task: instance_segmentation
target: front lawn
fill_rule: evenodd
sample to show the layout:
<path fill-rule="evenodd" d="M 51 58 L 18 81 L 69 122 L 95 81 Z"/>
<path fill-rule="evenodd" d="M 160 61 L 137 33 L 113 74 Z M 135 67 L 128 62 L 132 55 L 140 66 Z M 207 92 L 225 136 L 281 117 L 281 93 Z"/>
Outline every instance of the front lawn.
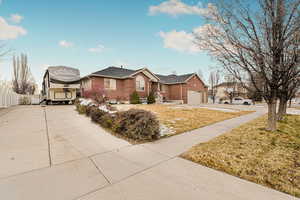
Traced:
<path fill-rule="evenodd" d="M 181 156 L 185 158 L 198 163 L 242 178 L 295 196 L 300 198 L 300 116 L 292 115 L 288 115 L 282 122 L 278 123 L 278 131 L 274 132 L 269 132 L 264 129 L 266 122 L 266 117 L 259 118 L 253 121 L 239 127 L 206 143 L 200 144 L 192 148 Z"/>
<path fill-rule="evenodd" d="M 202 127 L 221 121 L 239 116 L 253 112 L 250 111 L 226 112 L 201 108 L 185 108 L 177 107 L 173 105 L 167 105 L 151 104 L 149 105 L 137 105 L 136 108 L 147 110 L 153 112 L 157 116 L 160 123 L 168 127 L 171 132 L 167 135 L 172 135 L 181 133 Z"/>

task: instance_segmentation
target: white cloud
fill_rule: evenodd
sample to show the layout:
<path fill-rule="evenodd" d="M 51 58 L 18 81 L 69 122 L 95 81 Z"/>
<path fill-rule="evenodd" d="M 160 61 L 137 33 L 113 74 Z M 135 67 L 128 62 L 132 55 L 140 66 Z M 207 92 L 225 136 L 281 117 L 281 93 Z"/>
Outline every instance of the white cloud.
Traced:
<path fill-rule="evenodd" d="M 3 40 L 14 39 L 22 35 L 26 35 L 27 33 L 27 31 L 23 28 L 21 26 L 9 25 L 3 17 L 0 17 L 0 40 Z"/>
<path fill-rule="evenodd" d="M 222 34 L 220 32 L 217 28 L 210 24 L 205 24 L 205 25 L 194 28 L 192 32 L 180 31 L 172 30 L 174 31 L 166 32 L 159 32 L 159 36 L 163 38 L 164 46 L 166 48 L 173 49 L 179 51 L 179 52 L 196 53 L 203 51 L 210 48 L 209 46 L 209 42 L 212 42 L 212 37 L 209 36 L 216 36 L 216 37 L 220 34 Z M 196 37 L 202 38 L 201 39 L 201 41 L 196 39 Z"/>
<path fill-rule="evenodd" d="M 168 0 L 156 6 L 150 6 L 149 9 L 149 13 L 150 15 L 154 15 L 159 13 L 163 13 L 168 14 L 172 16 L 182 15 L 184 14 L 195 15 L 208 16 L 210 12 L 214 11 L 217 9 L 216 8 L 213 4 L 209 3 L 207 4 L 207 8 L 202 7 L 202 5 L 201 3 L 197 3 L 199 4 L 193 6 L 185 4 L 180 0 Z"/>
<path fill-rule="evenodd" d="M 176 50 L 180 52 L 195 53 L 200 52 L 200 50 L 196 44 L 194 42 L 194 35 L 185 31 L 180 31 L 172 30 L 174 31 L 166 32 L 162 32 L 162 30 L 159 34 L 163 39 L 164 44 L 164 48 L 168 48 Z"/>
<path fill-rule="evenodd" d="M 103 45 L 99 44 L 99 45 L 96 46 L 98 47 L 90 48 L 88 50 L 89 52 L 96 53 L 100 53 L 104 51 L 105 47 Z"/>
<path fill-rule="evenodd" d="M 24 17 L 18 14 L 11 14 L 9 20 L 14 23 L 20 23 L 24 18 Z"/>
<path fill-rule="evenodd" d="M 65 40 L 61 40 L 60 42 L 59 40 L 59 45 L 65 48 L 68 48 L 73 46 L 74 44 L 72 42 L 68 42 Z"/>

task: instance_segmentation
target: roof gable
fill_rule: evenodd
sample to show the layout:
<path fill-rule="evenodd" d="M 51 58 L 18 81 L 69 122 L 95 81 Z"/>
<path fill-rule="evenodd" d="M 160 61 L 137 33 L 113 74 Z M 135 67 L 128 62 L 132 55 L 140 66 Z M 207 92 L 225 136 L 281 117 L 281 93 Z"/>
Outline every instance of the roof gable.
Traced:
<path fill-rule="evenodd" d="M 148 69 L 146 68 L 142 68 L 144 69 L 138 70 L 133 74 L 132 75 L 132 76 L 139 73 L 143 73 L 145 75 L 153 81 L 156 82 L 160 81 L 159 77 L 158 77 Z"/>
<path fill-rule="evenodd" d="M 164 75 L 156 74 L 159 78 L 161 83 L 166 84 L 174 84 L 183 83 L 185 82 L 195 74 L 193 73 L 189 73 L 191 74 L 176 75 L 172 74 L 174 75 Z"/>

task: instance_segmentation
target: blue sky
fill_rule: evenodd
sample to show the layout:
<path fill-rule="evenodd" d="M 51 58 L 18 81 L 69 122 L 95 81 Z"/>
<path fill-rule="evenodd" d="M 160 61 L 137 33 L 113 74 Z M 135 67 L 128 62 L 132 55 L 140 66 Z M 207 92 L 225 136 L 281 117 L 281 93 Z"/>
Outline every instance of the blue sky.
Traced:
<path fill-rule="evenodd" d="M 30 66 L 36 81 L 40 83 L 45 69 L 48 65 L 64 65 L 80 68 L 81 76 L 113 65 L 118 66 L 123 65 L 128 68 L 135 69 L 143 67 L 147 67 L 156 73 L 168 74 L 175 70 L 178 74 L 195 72 L 201 69 L 206 78 L 209 72 L 209 68 L 215 64 L 206 53 L 198 50 L 191 41 L 193 36 L 192 31 L 196 28 L 204 25 L 203 15 L 207 9 L 207 2 L 191 0 L 85 0 L 53 0 L 49 1 L 33 0 L 2 0 L 0 7 L 0 41 L 6 44 L 7 48 L 13 49 L 12 53 L 0 61 L 0 72 L 2 78 L 10 79 L 12 66 L 11 59 L 11 54 L 27 53 Z"/>

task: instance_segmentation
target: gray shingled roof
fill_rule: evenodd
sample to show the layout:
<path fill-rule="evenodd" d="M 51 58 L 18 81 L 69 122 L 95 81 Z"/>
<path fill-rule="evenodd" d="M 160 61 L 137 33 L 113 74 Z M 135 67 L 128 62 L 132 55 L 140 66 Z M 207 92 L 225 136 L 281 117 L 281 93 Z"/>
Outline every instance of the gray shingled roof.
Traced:
<path fill-rule="evenodd" d="M 133 74 L 137 71 L 139 70 L 133 70 L 117 67 L 112 66 L 107 68 L 106 68 L 102 70 L 92 73 L 91 75 L 108 76 L 108 77 L 123 78 L 127 77 Z"/>
<path fill-rule="evenodd" d="M 121 78 L 126 78 L 138 71 L 141 69 L 135 70 L 128 69 L 117 67 L 112 66 L 93 73 L 92 72 L 91 76 L 95 75 L 98 76 L 110 77 Z M 189 73 L 191 74 L 177 75 L 165 75 L 155 74 L 160 80 L 161 83 L 168 84 L 184 83 L 187 79 L 193 75 L 195 74 L 193 73 Z"/>
<path fill-rule="evenodd" d="M 193 73 L 189 73 L 191 74 L 177 75 L 163 75 L 157 74 L 155 75 L 159 77 L 161 83 L 170 84 L 182 83 L 186 81 L 187 79 L 193 75 L 195 74 Z"/>

